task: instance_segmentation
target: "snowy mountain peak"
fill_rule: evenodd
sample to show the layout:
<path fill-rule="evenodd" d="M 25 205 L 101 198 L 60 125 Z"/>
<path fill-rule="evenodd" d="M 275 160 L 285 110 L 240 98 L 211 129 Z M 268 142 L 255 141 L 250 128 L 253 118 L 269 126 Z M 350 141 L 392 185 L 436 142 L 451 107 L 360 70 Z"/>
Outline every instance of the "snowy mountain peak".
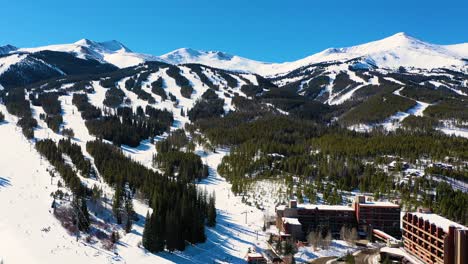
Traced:
<path fill-rule="evenodd" d="M 0 47 L 0 55 L 7 54 L 18 49 L 18 48 L 12 45 L 8 44 L 7 45 L 1 46 Z"/>
<path fill-rule="evenodd" d="M 94 49 L 99 49 L 104 50 L 110 52 L 133 52 L 120 42 L 116 40 L 113 40 L 101 42 L 97 42 L 92 40 L 86 39 L 82 39 L 74 43 L 75 45 L 80 46 L 86 47 Z"/>
<path fill-rule="evenodd" d="M 118 41 L 114 40 L 99 42 L 87 39 L 82 39 L 73 43 L 67 44 L 61 44 L 37 47 L 33 48 L 22 48 L 18 51 L 33 53 L 46 50 L 53 51 L 70 53 L 81 59 L 93 59 L 105 63 L 109 63 L 121 68 L 123 68 L 137 65 L 146 61 L 157 61 L 162 60 L 156 56 L 132 52 L 130 49 Z"/>
<path fill-rule="evenodd" d="M 341 53 L 352 57 L 358 55 L 362 56 L 382 52 L 392 52 L 397 50 L 395 49 L 419 49 L 424 48 L 437 49 L 436 45 L 429 44 L 420 40 L 410 36 L 404 32 L 400 32 L 393 35 L 380 40 L 374 41 L 367 43 L 359 45 L 349 47 L 339 48 L 330 48 L 323 51 L 317 54 L 326 55 Z"/>
<path fill-rule="evenodd" d="M 79 40 L 75 42 L 74 43 L 74 44 L 84 46 L 90 46 L 94 44 L 95 42 L 85 38 Z"/>
<path fill-rule="evenodd" d="M 215 51 L 202 51 L 186 48 L 176 50 L 161 56 L 163 60 L 173 64 L 190 63 L 197 63 L 224 69 L 244 71 L 256 73 L 265 76 L 271 76 L 279 74 L 283 74 L 308 65 L 324 62 L 341 61 L 345 61 L 357 58 L 362 58 L 366 61 L 372 62 L 375 67 L 386 68 L 410 67 L 426 69 L 443 68 L 465 69 L 467 64 L 463 59 L 467 57 L 468 53 L 468 44 L 449 45 L 449 46 L 432 44 L 418 39 L 404 32 L 400 32 L 388 37 L 378 40 L 355 46 L 339 48 L 329 48 L 305 58 L 290 62 L 280 63 L 267 63 L 248 59 L 237 56 Z"/>
<path fill-rule="evenodd" d="M 100 46 L 112 51 L 116 51 L 133 52 L 123 44 L 120 42 L 116 40 L 111 40 L 109 41 L 99 42 Z"/>
<path fill-rule="evenodd" d="M 132 66 L 148 61 L 161 61 L 173 64 L 196 63 L 226 70 L 250 72 L 266 76 L 273 76 L 287 73 L 296 69 L 323 62 L 342 62 L 353 59 L 360 58 L 369 62 L 374 66 L 378 68 L 395 69 L 401 66 L 405 67 L 425 69 L 444 68 L 467 71 L 468 43 L 449 45 L 442 45 L 432 44 L 415 38 L 404 32 L 400 32 L 385 38 L 355 46 L 339 48 L 330 48 L 309 56 L 292 62 L 276 63 L 270 63 L 253 60 L 219 51 L 206 51 L 189 48 L 181 48 L 160 56 L 147 55 L 133 52 L 120 42 L 115 40 L 100 42 L 87 39 L 82 39 L 74 43 L 68 44 L 53 45 L 34 48 L 21 48 L 20 51 L 32 53 L 45 50 L 73 53 L 79 58 L 96 60 L 113 64 L 121 68 Z M 18 49 L 11 46 L 0 47 L 0 54 L 10 53 Z"/>
<path fill-rule="evenodd" d="M 164 60 L 174 64 L 191 63 L 200 63 L 203 61 L 226 61 L 233 60 L 234 56 L 223 52 L 217 51 L 205 51 L 197 50 L 190 48 L 181 48 L 160 56 Z"/>
<path fill-rule="evenodd" d="M 398 32 L 391 36 L 387 37 L 388 40 L 388 38 L 401 39 L 416 39 L 405 32 Z"/>

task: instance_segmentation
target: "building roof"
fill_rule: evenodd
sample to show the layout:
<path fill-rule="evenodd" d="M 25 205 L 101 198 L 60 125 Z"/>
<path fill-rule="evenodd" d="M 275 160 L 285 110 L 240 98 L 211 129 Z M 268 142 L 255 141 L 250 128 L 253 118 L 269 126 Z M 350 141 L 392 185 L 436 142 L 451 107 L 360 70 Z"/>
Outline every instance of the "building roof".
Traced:
<path fill-rule="evenodd" d="M 252 253 L 248 253 L 247 256 L 247 257 L 252 258 L 263 258 L 263 255 L 261 253 L 255 252 L 250 252 Z"/>
<path fill-rule="evenodd" d="M 454 226 L 455 228 L 468 230 L 468 227 L 462 225 L 448 219 L 439 215 L 432 213 L 427 213 L 411 212 L 411 214 L 428 221 L 442 228 L 446 232 L 448 232 L 450 226 Z"/>
<path fill-rule="evenodd" d="M 301 223 L 297 220 L 299 219 L 295 218 L 282 217 L 282 219 L 283 223 L 287 224 L 296 225 L 301 225 Z"/>
<path fill-rule="evenodd" d="M 380 252 L 383 252 L 399 256 L 403 257 L 411 263 L 414 264 L 424 264 L 424 262 L 423 262 L 414 256 L 408 253 L 405 249 L 401 248 L 384 247 L 380 249 Z"/>
<path fill-rule="evenodd" d="M 297 204 L 297 208 L 300 209 L 305 209 L 310 210 L 318 208 L 316 209 L 320 210 L 328 210 L 347 211 L 353 211 L 355 210 L 351 207 L 343 205 L 333 205 L 313 204 Z M 277 207 L 277 210 L 283 210 L 288 207 L 285 206 L 287 205 L 281 205 Z"/>
<path fill-rule="evenodd" d="M 366 201 L 365 203 L 361 203 L 358 205 L 362 206 L 366 206 L 381 207 L 400 207 L 399 205 L 388 201 Z"/>
<path fill-rule="evenodd" d="M 377 229 L 373 229 L 372 231 L 377 234 L 378 234 L 383 237 L 392 241 L 397 241 L 399 240 L 394 237 L 381 230 Z"/>

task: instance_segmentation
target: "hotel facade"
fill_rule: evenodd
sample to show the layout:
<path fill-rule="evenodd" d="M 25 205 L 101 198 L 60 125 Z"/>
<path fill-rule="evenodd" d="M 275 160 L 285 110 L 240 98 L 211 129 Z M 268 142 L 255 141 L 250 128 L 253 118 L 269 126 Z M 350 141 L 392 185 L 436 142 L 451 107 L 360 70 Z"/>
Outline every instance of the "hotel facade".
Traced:
<path fill-rule="evenodd" d="M 415 256 L 425 263 L 434 264 L 468 264 L 468 228 L 436 214 L 420 212 L 412 213 L 407 212 L 403 217 L 403 233 L 404 247 L 407 251 Z"/>

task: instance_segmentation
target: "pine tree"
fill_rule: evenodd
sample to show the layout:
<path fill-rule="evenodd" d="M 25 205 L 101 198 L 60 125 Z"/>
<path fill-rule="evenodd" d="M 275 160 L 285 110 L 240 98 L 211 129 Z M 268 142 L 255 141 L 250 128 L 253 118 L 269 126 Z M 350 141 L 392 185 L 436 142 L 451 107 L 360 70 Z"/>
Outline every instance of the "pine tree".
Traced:
<path fill-rule="evenodd" d="M 207 225 L 211 227 L 214 227 L 216 224 L 216 215 L 215 198 L 215 194 L 213 191 L 213 193 L 209 198 L 208 206 L 207 211 Z"/>
<path fill-rule="evenodd" d="M 153 251 L 155 252 L 159 252 L 164 250 L 165 242 L 164 230 L 165 228 L 164 224 L 162 220 L 162 215 L 160 214 L 153 214 L 151 221 L 152 221 L 152 231 Z"/>
<path fill-rule="evenodd" d="M 119 185 L 118 185 L 115 191 L 112 208 L 114 214 L 116 218 L 117 224 L 122 224 L 122 214 L 121 216 L 122 208 L 122 201 L 123 191 L 121 186 Z"/>
<path fill-rule="evenodd" d="M 125 227 L 126 232 L 128 233 L 131 231 L 132 227 L 132 219 L 134 212 L 132 199 L 130 194 L 128 192 L 125 201 L 125 202 L 126 222 Z"/>
<path fill-rule="evenodd" d="M 90 224 L 89 213 L 87 207 L 85 198 L 75 198 L 74 203 L 73 201 L 73 206 L 75 213 L 76 219 L 76 223 L 79 230 L 82 231 L 86 232 L 89 230 Z"/>
<path fill-rule="evenodd" d="M 130 233 L 132 229 L 132 226 L 133 222 L 131 218 L 132 217 L 127 217 L 125 225 L 125 229 L 126 233 Z"/>
<path fill-rule="evenodd" d="M 115 231 L 113 231 L 111 235 L 111 241 L 113 244 L 117 243 L 120 238 L 119 233 Z"/>
<path fill-rule="evenodd" d="M 152 217 L 148 212 L 145 219 L 145 224 L 144 228 L 143 233 L 142 243 L 145 248 L 150 251 L 153 252 L 153 246 L 154 244 L 153 237 L 152 233 L 153 235 Z"/>
<path fill-rule="evenodd" d="M 177 231 L 178 227 L 176 225 L 176 219 L 172 211 L 171 211 L 166 214 L 166 218 L 165 222 L 167 223 L 165 235 L 166 239 L 166 246 L 167 250 L 172 252 L 176 249 L 177 243 Z"/>

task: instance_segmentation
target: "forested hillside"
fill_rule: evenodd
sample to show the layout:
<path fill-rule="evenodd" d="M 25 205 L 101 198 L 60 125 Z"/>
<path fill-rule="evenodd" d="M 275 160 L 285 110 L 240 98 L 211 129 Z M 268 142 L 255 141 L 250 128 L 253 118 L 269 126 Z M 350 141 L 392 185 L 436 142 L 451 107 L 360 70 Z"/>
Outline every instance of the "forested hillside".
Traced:
<path fill-rule="evenodd" d="M 247 222 L 247 213 L 265 217 L 277 205 L 296 198 L 301 203 L 332 205 L 347 205 L 354 194 L 364 194 L 376 200 L 397 201 L 404 212 L 424 207 L 462 224 L 468 224 L 468 115 L 468 77 L 465 65 L 457 58 L 446 59 L 455 65 L 435 67 L 393 66 L 375 54 L 349 57 L 342 51 L 331 49 L 312 58 L 282 65 L 248 62 L 250 71 L 226 67 L 234 57 L 219 53 L 199 53 L 187 50 L 159 57 L 134 53 L 123 45 L 84 40 L 55 50 L 29 49 L 16 50 L 0 55 L 0 126 L 19 126 L 25 144 L 30 144 L 30 155 L 40 154 L 37 158 L 51 179 L 46 189 L 51 200 L 51 213 L 63 229 L 87 245 L 102 249 L 107 253 L 135 249 L 139 254 L 151 256 L 169 251 L 179 258 L 185 257 L 183 250 L 216 245 L 227 242 L 237 245 L 253 244 L 262 224 Z M 128 65 L 126 59 L 112 64 L 109 56 L 131 58 L 139 62 Z M 208 54 L 214 61 L 206 65 L 183 58 L 191 55 L 206 63 Z M 349 48 L 361 55 L 361 47 Z M 235 208 L 230 205 L 231 201 L 239 201 Z M 321 60 L 330 56 L 339 59 Z M 112 51 L 114 44 L 120 52 Z M 245 241 L 237 236 L 249 237 Z"/>

